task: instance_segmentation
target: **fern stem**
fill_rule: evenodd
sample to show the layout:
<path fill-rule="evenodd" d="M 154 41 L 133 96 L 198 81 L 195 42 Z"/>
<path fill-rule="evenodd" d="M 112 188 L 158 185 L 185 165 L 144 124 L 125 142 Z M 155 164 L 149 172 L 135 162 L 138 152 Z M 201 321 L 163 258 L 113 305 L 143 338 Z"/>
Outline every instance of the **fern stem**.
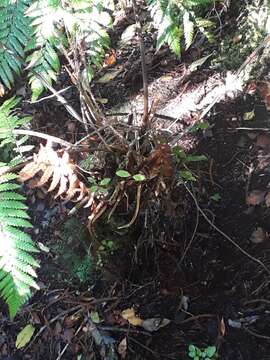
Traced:
<path fill-rule="evenodd" d="M 138 13 L 138 9 L 137 5 L 136 0 L 132 0 L 133 7 L 136 23 L 137 31 L 139 38 L 139 42 L 141 57 L 142 76 L 143 80 L 144 97 L 144 101 L 143 123 L 144 128 L 148 128 L 148 119 L 149 115 L 148 108 L 148 83 L 147 70 L 145 58 L 145 50 L 142 32 L 142 28 L 140 20 Z"/>
<path fill-rule="evenodd" d="M 45 139 L 45 140 L 54 142 L 66 147 L 73 147 L 73 144 L 57 137 L 43 133 L 37 132 L 38 131 L 26 130 L 16 129 L 11 132 L 15 135 L 26 135 L 40 138 Z"/>

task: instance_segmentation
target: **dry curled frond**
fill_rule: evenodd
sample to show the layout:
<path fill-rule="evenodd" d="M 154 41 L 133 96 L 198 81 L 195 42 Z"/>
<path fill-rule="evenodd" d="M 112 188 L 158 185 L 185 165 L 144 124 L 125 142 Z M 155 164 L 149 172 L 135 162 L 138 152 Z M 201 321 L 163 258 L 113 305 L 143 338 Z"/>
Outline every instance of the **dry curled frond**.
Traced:
<path fill-rule="evenodd" d="M 76 166 L 70 157 L 67 151 L 61 150 L 56 151 L 52 148 L 51 143 L 47 142 L 46 146 L 41 145 L 38 153 L 34 155 L 33 160 L 29 163 L 20 171 L 19 176 L 20 181 L 23 182 L 30 180 L 28 185 L 32 188 L 41 187 L 49 183 L 48 192 L 52 192 L 58 188 L 55 198 L 60 196 L 68 200 L 76 199 L 76 201 L 79 201 L 90 196 L 89 192 L 85 185 L 78 177 L 76 173 Z"/>

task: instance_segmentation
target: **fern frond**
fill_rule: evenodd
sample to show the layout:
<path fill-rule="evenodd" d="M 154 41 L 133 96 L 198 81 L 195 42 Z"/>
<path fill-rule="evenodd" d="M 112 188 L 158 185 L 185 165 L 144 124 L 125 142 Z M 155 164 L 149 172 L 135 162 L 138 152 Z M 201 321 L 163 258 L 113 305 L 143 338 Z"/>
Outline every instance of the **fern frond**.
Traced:
<path fill-rule="evenodd" d="M 28 206 L 24 203 L 25 197 L 15 191 L 21 187 L 17 183 L 13 182 L 18 176 L 12 172 L 12 167 L 20 162 L 17 158 L 8 163 L 0 162 L 0 295 L 8 305 L 10 317 L 13 318 L 21 305 L 27 300 L 30 295 L 30 287 L 38 288 L 35 281 L 36 275 L 35 270 L 39 265 L 30 253 L 38 252 L 29 235 L 23 232 L 20 228 L 33 227 L 29 221 L 30 218 L 26 211 Z M 18 103 L 19 99 L 11 98 L 3 103 L 0 108 L 0 145 L 2 148 L 5 144 L 14 145 L 15 141 L 13 134 L 13 129 L 30 120 L 26 118 L 19 119 L 13 112 L 14 108 Z M 21 139 L 17 143 L 23 143 L 25 139 Z"/>
<path fill-rule="evenodd" d="M 5 182 L 0 185 L 0 199 L 18 199 L 16 200 L 5 200 L 0 202 L 0 295 L 6 302 L 9 308 L 10 317 L 13 318 L 21 305 L 27 300 L 30 295 L 30 287 L 39 288 L 34 279 L 36 276 L 35 270 L 39 265 L 30 253 L 37 251 L 29 235 L 18 229 L 18 227 L 31 227 L 32 225 L 25 219 L 29 219 L 29 215 L 24 211 L 27 207 L 21 200 L 20 194 L 13 191 L 18 188 L 17 184 L 6 182 L 11 180 L 17 176 L 13 177 L 11 173 L 0 175 L 0 183 Z"/>
<path fill-rule="evenodd" d="M 192 43 L 194 35 L 194 23 L 192 19 L 191 20 L 191 15 L 189 11 L 185 11 L 183 17 L 183 26 L 185 41 L 186 46 L 186 50 L 189 48 Z"/>
<path fill-rule="evenodd" d="M 206 6 L 214 2 L 212 1 L 214 0 L 184 0 L 183 5 L 186 7 L 191 7 Z"/>
<path fill-rule="evenodd" d="M 20 145 L 20 141 L 16 142 L 15 136 L 13 134 L 13 130 L 18 127 L 29 122 L 31 119 L 31 117 L 26 117 L 20 118 L 12 112 L 21 99 L 13 97 L 4 102 L 0 107 L 0 148 L 8 144 L 17 144 L 19 152 Z M 9 176 L 14 178 L 14 174 L 9 175 L 5 174 L 5 176 L 1 178 L 1 182 L 5 182 L 3 180 Z M 11 178 L 7 179 L 11 181 Z M 1 168 L 0 173 L 1 175 Z"/>
<path fill-rule="evenodd" d="M 64 15 L 64 10 L 59 0 L 50 1 L 46 0 L 39 0 L 34 2 L 27 11 L 26 14 L 31 21 L 31 24 L 34 30 L 34 36 L 32 40 L 28 45 L 26 49 L 33 52 L 28 56 L 26 60 L 28 63 L 27 69 L 30 69 L 29 80 L 32 91 L 32 102 L 37 99 L 44 89 L 44 83 L 37 74 L 39 74 L 44 80 L 50 84 L 55 81 L 60 68 L 60 62 L 56 50 L 59 40 L 59 31 L 60 23 Z"/>
<path fill-rule="evenodd" d="M 10 0 L 2 0 L 0 6 L 0 80 L 9 90 L 14 82 L 14 73 L 19 74 L 21 70 L 25 54 L 25 47 L 32 33 L 29 19 L 24 14 L 29 4 L 30 0 L 18 0 L 14 1 Z"/>
<path fill-rule="evenodd" d="M 88 76 L 88 80 L 91 81 L 94 71 L 93 67 L 99 68 L 102 66 L 106 50 L 109 48 L 110 40 L 107 30 L 112 24 L 111 17 L 108 12 L 104 0 L 94 0 L 90 3 L 86 1 L 80 1 L 73 0 L 64 20 L 65 25 L 75 42 L 83 40 L 86 50 L 86 55 Z M 73 21 L 68 20 L 72 17 Z"/>
<path fill-rule="evenodd" d="M 181 50 L 180 43 L 183 34 L 187 50 L 192 43 L 194 36 L 195 25 L 201 31 L 205 33 L 206 36 L 210 38 L 212 34 L 204 29 L 213 25 L 210 21 L 205 20 L 205 27 L 202 21 L 198 19 L 197 23 L 197 13 L 202 7 L 210 4 L 213 0 L 147 0 L 152 18 L 153 18 L 154 26 L 158 31 L 157 44 L 157 50 L 164 44 L 168 44 L 171 50 L 179 57 Z"/>
<path fill-rule="evenodd" d="M 154 27 L 158 29 L 157 44 L 157 49 L 160 49 L 163 45 L 167 43 L 172 51 L 178 56 L 179 56 L 181 52 L 180 41 L 182 34 L 182 32 L 178 24 L 174 11 L 174 6 L 170 0 L 147 0 L 149 7 L 150 12 L 154 22 Z"/>

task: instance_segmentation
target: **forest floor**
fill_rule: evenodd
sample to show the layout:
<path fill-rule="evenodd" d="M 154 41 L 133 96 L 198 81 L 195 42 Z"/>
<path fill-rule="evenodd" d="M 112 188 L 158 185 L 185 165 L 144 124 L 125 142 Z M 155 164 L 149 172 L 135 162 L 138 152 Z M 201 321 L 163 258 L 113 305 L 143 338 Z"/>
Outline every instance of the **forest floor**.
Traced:
<path fill-rule="evenodd" d="M 169 142 L 181 133 L 175 144 L 190 154 L 204 155 L 207 160 L 195 162 L 191 170 L 197 180 L 186 185 L 175 182 L 154 202 L 151 198 L 142 199 L 141 209 L 147 209 L 147 214 L 142 211 L 133 228 L 118 236 L 126 239 L 114 252 L 95 280 L 81 285 L 73 281 L 68 281 L 69 271 L 62 264 L 59 253 L 55 250 L 61 238 L 62 226 L 69 205 L 47 198 L 41 190 L 26 190 L 30 195 L 30 210 L 34 219 L 34 233 L 36 241 L 44 244 L 40 258 L 42 265 L 38 275 L 41 288 L 11 323 L 2 309 L 0 321 L 0 355 L 5 359 L 42 360 L 135 359 L 188 360 L 188 346 L 192 344 L 202 348 L 212 345 L 217 346 L 218 360 L 270 360 L 270 217 L 268 192 L 270 188 L 270 153 L 269 116 L 263 100 L 258 96 L 240 94 L 232 99 L 228 98 L 216 104 L 206 116 L 207 129 L 196 128 L 200 103 L 214 87 L 222 86 L 221 75 L 205 65 L 190 75 L 182 63 L 191 64 L 195 55 L 187 54 L 180 64 L 166 50 L 157 61 L 152 63 L 149 78 L 150 100 L 159 99 L 154 112 L 164 117 L 156 117 L 151 125 L 156 133 L 168 136 Z M 138 53 L 131 50 L 117 55 L 123 57 L 120 65 L 123 76 L 102 84 L 94 82 L 93 89 L 95 96 L 105 102 L 106 112 L 125 112 L 124 103 L 137 107 L 136 111 L 140 113 L 143 95 L 141 79 L 137 77 Z M 84 131 L 69 118 L 54 98 L 30 106 L 26 92 L 23 111 L 34 114 L 33 129 L 75 142 L 82 137 Z M 35 326 L 36 332 L 24 350 L 16 350 L 15 343 L 18 332 L 30 322 Z M 122 310 L 133 309 L 139 319 L 150 320 L 147 326 L 136 326 L 122 316 Z M 64 96 L 75 109 L 79 109 L 77 90 L 71 87 Z M 61 89 L 69 85 L 68 77 L 64 72 L 55 89 Z M 98 234 L 105 223 L 101 218 L 96 225 Z M 105 354 L 100 351 L 97 338 L 104 343 Z M 160 325 L 153 324 L 154 318 Z M 121 217 L 120 209 L 116 214 Z"/>

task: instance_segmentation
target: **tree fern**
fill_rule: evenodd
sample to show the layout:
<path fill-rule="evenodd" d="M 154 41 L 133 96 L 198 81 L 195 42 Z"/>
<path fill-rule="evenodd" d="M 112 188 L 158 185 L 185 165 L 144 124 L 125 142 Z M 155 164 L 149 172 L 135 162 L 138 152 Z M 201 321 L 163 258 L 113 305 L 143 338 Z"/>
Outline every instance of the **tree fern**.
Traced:
<path fill-rule="evenodd" d="M 31 35 L 30 21 L 24 14 L 25 10 L 26 10 L 30 0 L 1 0 L 0 9 L 0 80 L 4 86 L 10 89 L 14 81 L 14 74 L 19 74 L 23 64 L 25 53 L 25 47 Z"/>
<path fill-rule="evenodd" d="M 19 161 L 15 159 L 9 163 L 0 162 L 0 295 L 6 302 L 9 308 L 10 317 L 13 318 L 21 305 L 27 300 L 30 295 L 30 287 L 38 288 L 35 281 L 36 275 L 35 270 L 38 266 L 38 264 L 31 254 L 37 251 L 29 235 L 23 231 L 24 228 L 33 227 L 29 221 L 29 216 L 26 211 L 27 207 L 24 202 L 25 198 L 16 191 L 21 187 L 15 182 L 17 175 L 11 172 L 11 168 Z M 4 148 L 16 142 L 13 133 L 14 129 L 29 120 L 29 118 L 19 119 L 12 111 L 18 102 L 18 99 L 12 98 L 4 102 L 0 109 L 0 147 Z"/>

